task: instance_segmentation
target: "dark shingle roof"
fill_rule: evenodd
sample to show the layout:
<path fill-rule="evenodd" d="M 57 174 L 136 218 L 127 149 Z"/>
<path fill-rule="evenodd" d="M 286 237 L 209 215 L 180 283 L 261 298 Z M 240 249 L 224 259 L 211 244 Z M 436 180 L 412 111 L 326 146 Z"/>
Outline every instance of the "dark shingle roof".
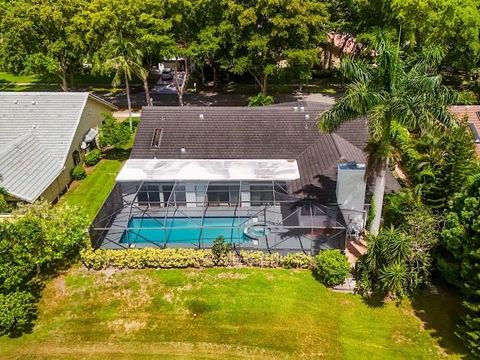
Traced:
<path fill-rule="evenodd" d="M 365 157 L 361 149 L 365 146 L 367 135 L 366 119 L 357 119 L 345 124 L 334 134 L 323 134 L 319 132 L 316 124 L 318 115 L 330 106 L 318 104 L 318 106 L 306 106 L 303 112 L 298 109 L 277 106 L 258 108 L 234 107 L 144 107 L 142 113 L 142 119 L 130 158 L 201 159 L 297 159 L 301 178 L 289 184 L 291 192 L 315 195 L 323 201 L 335 202 L 336 167 L 340 163 L 351 161 L 365 162 Z M 156 148 L 151 146 L 152 138 L 155 129 L 162 129 L 160 145 Z"/>

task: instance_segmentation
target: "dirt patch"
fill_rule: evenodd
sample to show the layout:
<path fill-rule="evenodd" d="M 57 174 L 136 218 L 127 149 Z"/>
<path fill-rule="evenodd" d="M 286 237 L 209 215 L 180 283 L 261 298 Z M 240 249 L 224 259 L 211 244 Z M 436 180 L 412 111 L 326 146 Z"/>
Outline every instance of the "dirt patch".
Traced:
<path fill-rule="evenodd" d="M 169 292 L 165 294 L 164 297 L 165 300 L 170 303 L 173 303 L 174 295 L 172 292 Z"/>
<path fill-rule="evenodd" d="M 241 273 L 237 272 L 222 272 L 217 275 L 216 278 L 221 279 L 246 279 L 248 276 L 248 274 Z"/>
<path fill-rule="evenodd" d="M 134 320 L 121 319 L 117 319 L 113 321 L 112 321 L 107 324 L 108 328 L 112 330 L 117 332 L 119 331 L 123 331 L 128 333 L 137 331 L 142 329 L 146 327 L 146 322 Z"/>
<path fill-rule="evenodd" d="M 56 299 L 61 299 L 67 296 L 68 294 L 67 288 L 66 286 L 65 279 L 63 276 L 59 276 L 52 281 L 53 297 Z"/>

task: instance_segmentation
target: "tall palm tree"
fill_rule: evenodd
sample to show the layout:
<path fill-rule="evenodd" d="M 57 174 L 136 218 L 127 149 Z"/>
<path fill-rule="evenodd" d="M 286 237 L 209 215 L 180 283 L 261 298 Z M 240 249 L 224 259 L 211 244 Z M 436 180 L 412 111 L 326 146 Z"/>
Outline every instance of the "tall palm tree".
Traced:
<path fill-rule="evenodd" d="M 132 114 L 130 90 L 130 83 L 133 74 L 145 81 L 145 70 L 142 66 L 143 53 L 136 45 L 135 43 L 127 39 L 125 39 L 120 35 L 120 36 L 109 41 L 108 51 L 109 55 L 107 59 L 99 65 L 104 71 L 114 71 L 115 73 L 112 83 L 113 86 L 119 86 L 122 82 L 122 78 L 124 79 L 127 98 L 127 103 L 129 114 L 129 120 L 130 130 L 133 131 L 132 120 Z M 147 93 L 146 97 L 150 97 Z"/>
<path fill-rule="evenodd" d="M 375 40 L 372 61 L 347 58 L 342 63 L 341 70 L 346 79 L 351 81 L 344 96 L 337 101 L 332 108 L 321 115 L 318 124 L 321 131 L 333 132 L 343 124 L 360 116 L 368 116 L 369 139 L 366 148 L 368 158 L 367 169 L 368 175 L 373 181 L 373 204 L 376 211 L 369 231 L 374 235 L 378 234 L 381 218 L 386 178 L 389 160 L 393 156 L 392 133 L 392 126 L 394 122 L 409 129 L 424 132 L 435 127 L 447 128 L 456 126 L 456 118 L 449 112 L 448 107 L 459 100 L 458 93 L 442 84 L 442 78 L 438 71 L 442 58 L 442 53 L 436 49 L 429 49 L 412 59 L 403 59 L 399 46 L 393 44 L 379 35 Z"/>

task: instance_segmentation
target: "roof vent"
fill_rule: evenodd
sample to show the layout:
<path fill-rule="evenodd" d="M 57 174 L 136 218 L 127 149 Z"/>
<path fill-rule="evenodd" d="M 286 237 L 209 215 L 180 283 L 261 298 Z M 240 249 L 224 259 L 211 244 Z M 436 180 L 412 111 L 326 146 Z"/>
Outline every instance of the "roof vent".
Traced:
<path fill-rule="evenodd" d="M 310 119 L 310 115 L 309 114 L 305 114 L 305 120 L 309 120 Z"/>
<path fill-rule="evenodd" d="M 185 148 L 181 148 L 180 150 L 182 154 L 185 154 L 186 153 L 186 149 Z"/>
<path fill-rule="evenodd" d="M 300 109 L 301 112 L 304 112 L 305 111 L 305 107 L 303 106 L 301 106 Z"/>
<path fill-rule="evenodd" d="M 37 124 L 33 124 L 35 125 L 32 125 L 32 129 L 36 129 L 37 128 Z"/>
<path fill-rule="evenodd" d="M 34 100 L 32 100 L 32 105 L 36 105 L 38 103 Z"/>
<path fill-rule="evenodd" d="M 18 104 L 19 102 L 20 101 L 16 100 L 15 99 L 14 104 Z"/>
<path fill-rule="evenodd" d="M 200 120 L 203 120 L 204 119 L 204 115 L 202 114 L 199 115 Z"/>
<path fill-rule="evenodd" d="M 298 107 L 296 106 L 292 109 L 294 109 L 294 112 L 298 112 Z"/>

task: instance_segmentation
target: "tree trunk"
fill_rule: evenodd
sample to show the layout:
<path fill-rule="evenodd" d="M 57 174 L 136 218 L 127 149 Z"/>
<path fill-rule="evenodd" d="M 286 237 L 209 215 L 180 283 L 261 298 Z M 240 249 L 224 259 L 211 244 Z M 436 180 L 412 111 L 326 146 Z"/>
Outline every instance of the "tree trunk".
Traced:
<path fill-rule="evenodd" d="M 374 217 L 370 225 L 369 232 L 373 235 L 377 235 L 379 231 L 381 222 L 383 202 L 384 197 L 386 177 L 386 173 L 388 166 L 388 159 L 382 159 L 381 168 L 375 172 L 373 195 L 373 204 L 375 212 Z"/>
<path fill-rule="evenodd" d="M 74 87 L 74 73 L 71 69 L 69 72 L 70 80 L 70 88 L 73 89 Z"/>
<path fill-rule="evenodd" d="M 268 75 L 264 74 L 263 77 L 261 87 L 261 92 L 263 95 L 267 95 L 267 89 L 268 79 Z"/>
<path fill-rule="evenodd" d="M 61 69 L 59 75 L 61 82 L 61 87 L 62 91 L 67 92 L 68 90 L 67 72 L 65 69 Z"/>
<path fill-rule="evenodd" d="M 185 59 L 185 71 L 184 71 L 181 84 L 179 83 L 178 72 L 178 59 L 176 59 L 174 77 L 175 77 L 174 81 L 178 96 L 180 106 L 184 106 L 183 97 L 188 81 L 189 75 L 189 68 L 188 59 Z"/>
<path fill-rule="evenodd" d="M 131 102 L 130 95 L 130 89 L 129 80 L 127 74 L 125 74 L 125 83 L 127 99 L 127 103 L 129 115 L 129 125 L 131 133 L 133 131 L 132 116 Z"/>
<path fill-rule="evenodd" d="M 214 65 L 212 66 L 213 74 L 213 80 L 214 90 L 217 91 L 218 91 L 219 88 L 218 73 L 216 65 Z"/>
<path fill-rule="evenodd" d="M 148 72 L 147 75 L 143 77 L 144 93 L 145 91 L 146 102 L 147 106 L 153 106 L 153 102 L 151 97 L 150 97 L 148 79 Z"/>

